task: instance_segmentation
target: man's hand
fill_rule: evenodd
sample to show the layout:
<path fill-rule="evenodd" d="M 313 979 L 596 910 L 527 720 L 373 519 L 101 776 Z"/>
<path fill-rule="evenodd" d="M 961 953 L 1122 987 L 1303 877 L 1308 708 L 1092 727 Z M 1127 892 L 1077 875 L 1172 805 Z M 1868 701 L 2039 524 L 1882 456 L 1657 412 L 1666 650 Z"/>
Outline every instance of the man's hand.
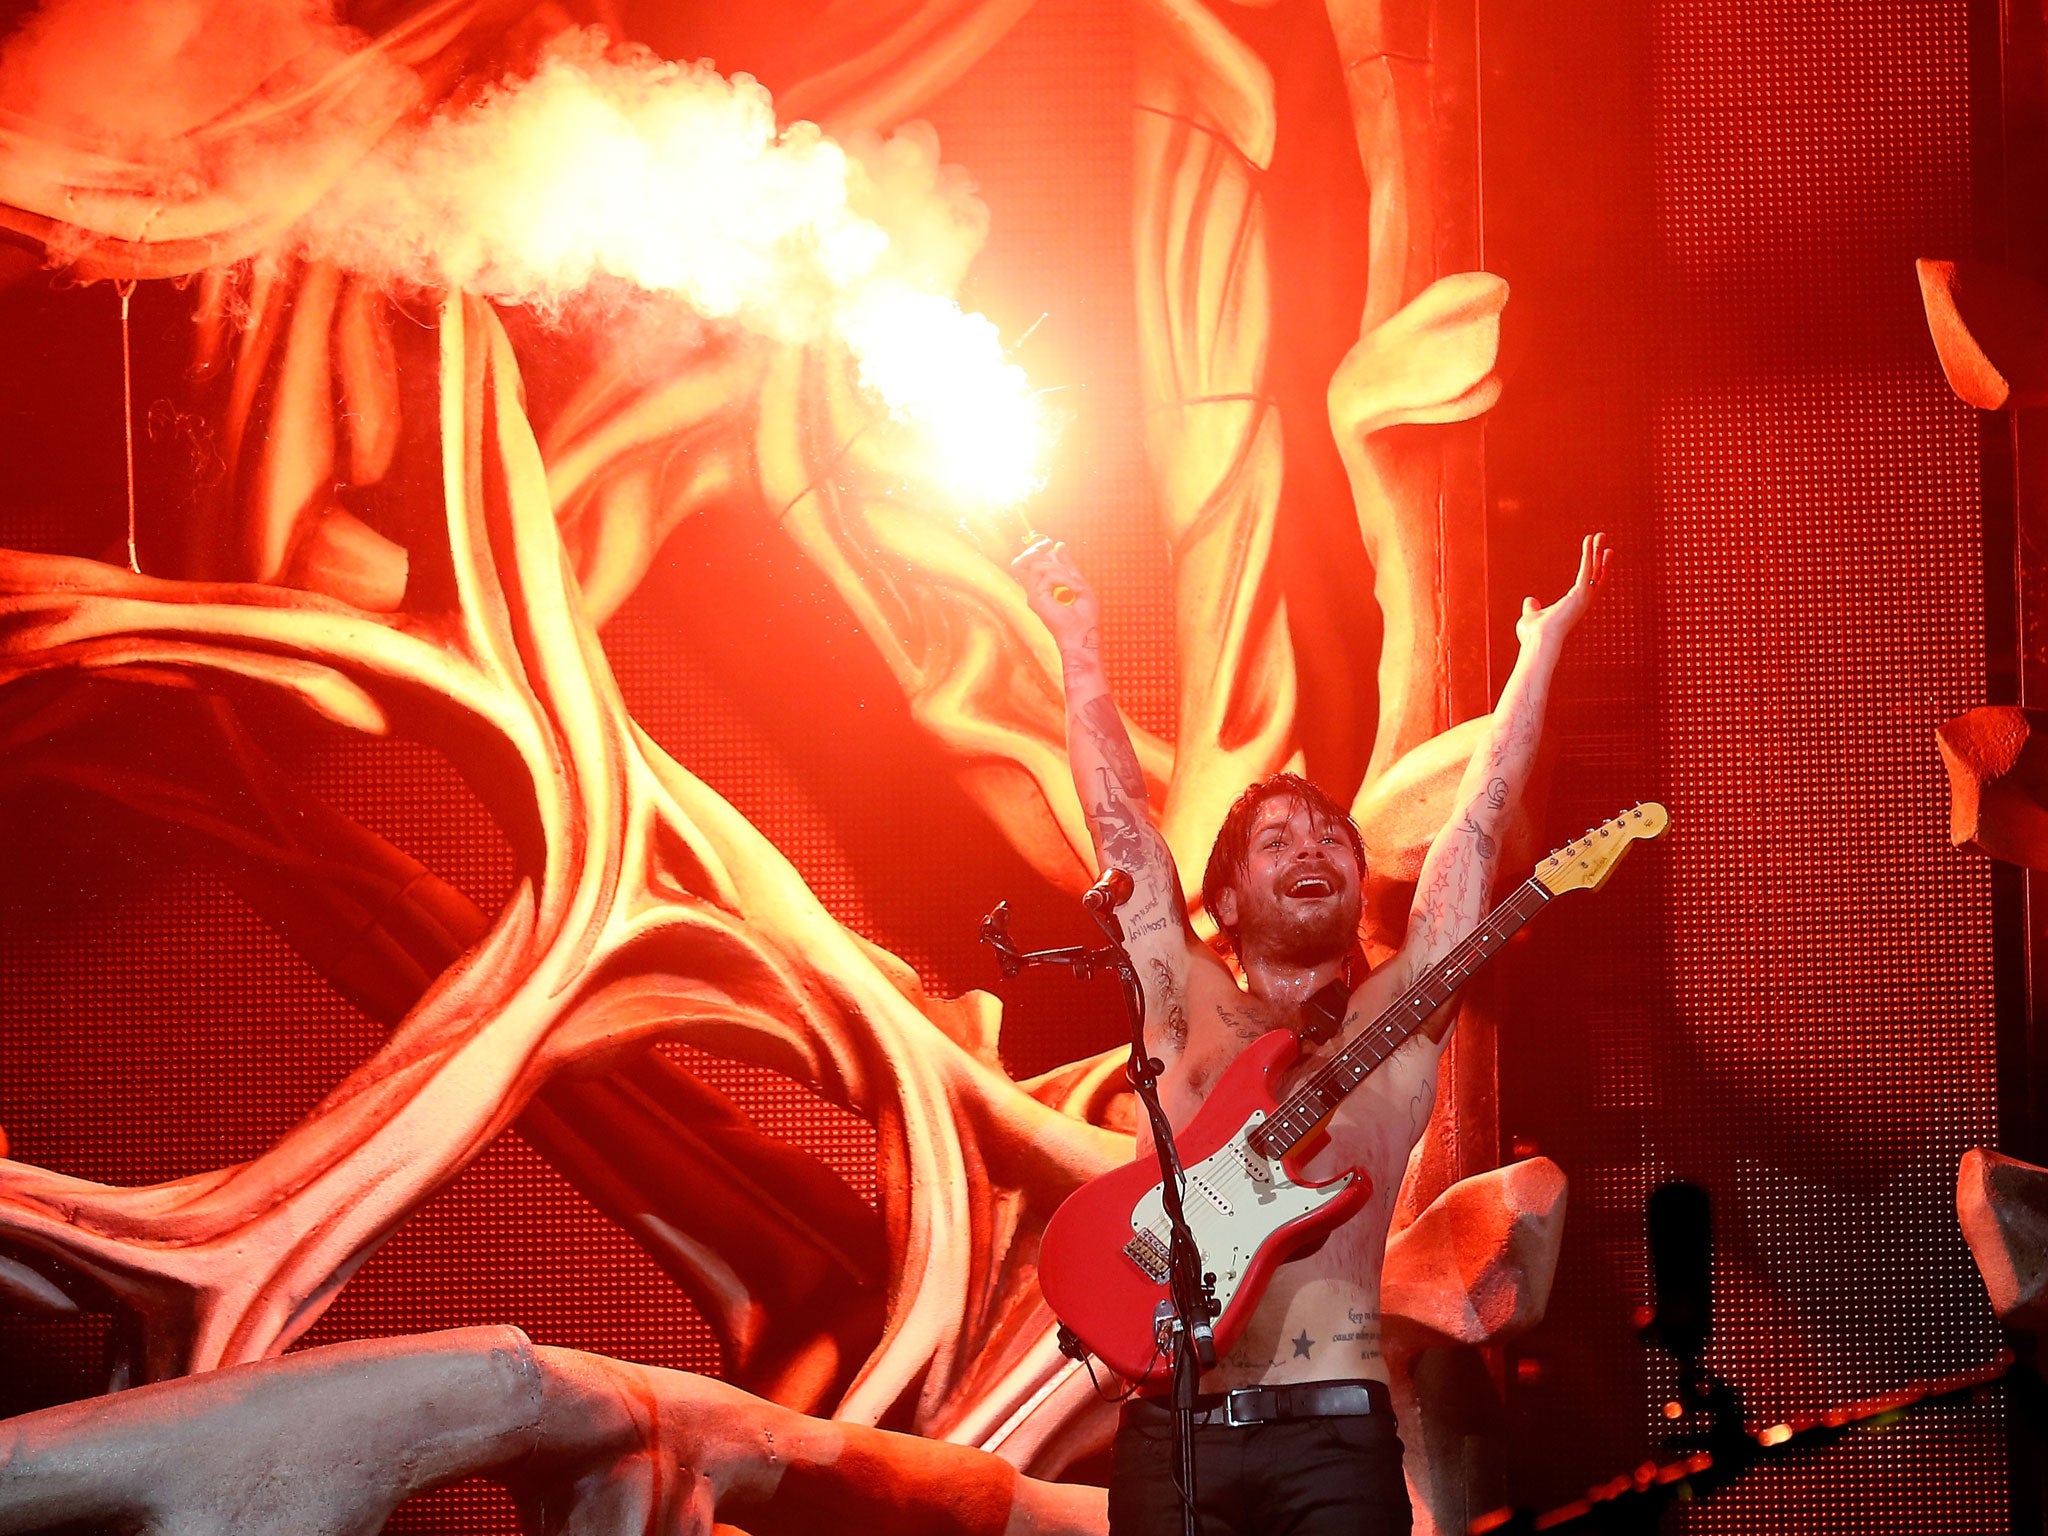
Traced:
<path fill-rule="evenodd" d="M 1610 553 L 1603 534 L 1585 538 L 1577 578 L 1568 592 L 1546 608 L 1527 598 L 1516 629 L 1522 648 L 1488 723 L 1486 735 L 1470 759 L 1442 833 L 1432 845 L 1418 878 L 1415 903 L 1400 959 L 1405 975 L 1416 975 L 1443 956 L 1476 925 L 1488 904 L 1502 845 L 1535 760 L 1552 678 L 1562 653 L 1564 638 L 1585 614 L 1605 576 Z M 1440 1014 L 1424 1033 L 1440 1043 L 1453 1015 Z"/>
<path fill-rule="evenodd" d="M 1064 543 L 1040 539 L 1012 561 L 1012 570 L 1024 587 L 1031 610 L 1041 619 L 1063 653 L 1078 649 L 1092 652 L 1098 649 L 1099 606 L 1097 598 L 1068 555 Z"/>
<path fill-rule="evenodd" d="M 1558 645 L 1590 607 L 1594 594 L 1604 581 L 1611 552 L 1602 533 L 1593 533 L 1583 539 L 1581 564 L 1574 584 L 1562 597 L 1547 607 L 1539 607 L 1534 597 L 1525 597 L 1522 612 L 1516 627 L 1517 637 L 1525 647 L 1535 643 Z"/>

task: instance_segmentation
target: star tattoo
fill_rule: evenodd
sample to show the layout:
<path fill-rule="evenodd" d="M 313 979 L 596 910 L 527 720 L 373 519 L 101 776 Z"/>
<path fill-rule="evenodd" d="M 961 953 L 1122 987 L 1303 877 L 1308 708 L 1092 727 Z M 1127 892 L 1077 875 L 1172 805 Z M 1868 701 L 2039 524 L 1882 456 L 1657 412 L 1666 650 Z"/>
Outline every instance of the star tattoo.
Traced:
<path fill-rule="evenodd" d="M 1294 1358 L 1301 1358 L 1310 1357 L 1314 1341 L 1309 1337 L 1304 1329 L 1301 1334 L 1296 1337 L 1291 1341 L 1295 1350 Z"/>

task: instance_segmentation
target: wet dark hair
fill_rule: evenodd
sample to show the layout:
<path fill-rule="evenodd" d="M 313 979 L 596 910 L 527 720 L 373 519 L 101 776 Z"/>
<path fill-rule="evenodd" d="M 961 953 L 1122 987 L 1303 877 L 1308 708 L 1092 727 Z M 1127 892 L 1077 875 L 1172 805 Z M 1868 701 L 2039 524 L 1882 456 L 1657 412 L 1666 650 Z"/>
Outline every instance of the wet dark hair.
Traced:
<path fill-rule="evenodd" d="M 1362 878 L 1367 866 L 1361 834 L 1347 810 L 1317 786 L 1299 775 L 1281 772 L 1252 784 L 1239 796 L 1225 816 L 1209 856 L 1202 883 L 1202 904 L 1217 923 L 1221 941 L 1234 953 L 1236 949 L 1236 928 L 1223 925 L 1217 912 L 1221 893 L 1236 882 L 1248 869 L 1252 830 L 1266 802 L 1283 797 L 1306 807 L 1319 820 L 1341 826 L 1357 860 Z"/>

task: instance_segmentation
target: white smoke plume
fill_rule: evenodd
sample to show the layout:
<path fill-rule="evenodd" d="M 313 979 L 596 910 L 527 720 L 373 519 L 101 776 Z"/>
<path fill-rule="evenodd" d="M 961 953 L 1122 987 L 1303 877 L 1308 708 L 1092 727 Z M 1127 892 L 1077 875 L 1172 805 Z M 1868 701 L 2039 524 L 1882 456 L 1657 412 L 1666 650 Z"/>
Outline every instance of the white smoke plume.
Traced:
<path fill-rule="evenodd" d="M 533 73 L 388 139 L 334 190 L 300 229 L 308 252 L 360 272 L 555 310 L 604 276 L 679 297 L 700 315 L 791 339 L 807 337 L 865 286 L 896 282 L 928 293 L 952 291 L 985 235 L 986 213 L 959 172 L 939 164 L 936 137 L 922 124 L 843 147 L 806 122 L 779 130 L 768 91 L 746 76 L 723 77 L 707 64 L 676 64 L 639 50 L 612 49 L 601 33 L 583 31 L 558 40 Z"/>
<path fill-rule="evenodd" d="M 590 30 L 559 39 L 532 73 L 387 139 L 300 226 L 308 253 L 390 280 L 465 290 L 555 313 L 603 279 L 674 297 L 698 315 L 793 343 L 835 338 L 851 350 L 865 386 L 926 434 L 934 476 L 975 501 L 1010 503 L 1035 488 L 1044 427 L 1024 374 L 1008 362 L 994 327 L 950 298 L 987 233 L 987 213 L 961 172 L 940 163 L 936 135 L 923 123 L 840 145 L 806 122 L 779 129 L 769 94 L 754 80 L 610 45 Z"/>
<path fill-rule="evenodd" d="M 1010 502 L 1035 487 L 1043 427 L 1029 386 L 986 319 L 962 313 L 951 299 L 987 232 L 987 214 L 962 172 L 941 164 L 935 135 L 922 123 L 838 144 L 809 123 L 778 127 L 769 93 L 753 80 L 615 45 L 596 30 L 564 33 L 528 74 L 471 94 L 427 118 L 402 118 L 343 170 L 299 219 L 292 234 L 304 254 L 395 285 L 463 290 L 558 315 L 596 286 L 624 284 L 672 299 L 697 316 L 796 344 L 836 339 L 850 349 L 866 387 L 929 437 L 939 475 L 972 500 Z M 191 186 L 252 200 L 281 195 L 302 206 L 323 146 L 306 143 L 355 111 L 346 99 L 318 116 L 252 113 L 250 106 L 314 83 L 369 45 L 324 0 L 50 0 L 0 52 L 0 108 L 147 167 L 156 184 L 133 190 L 171 200 Z M 351 83 L 384 114 L 417 84 L 394 64 Z M 268 123 L 268 132 L 217 134 L 222 120 Z"/>

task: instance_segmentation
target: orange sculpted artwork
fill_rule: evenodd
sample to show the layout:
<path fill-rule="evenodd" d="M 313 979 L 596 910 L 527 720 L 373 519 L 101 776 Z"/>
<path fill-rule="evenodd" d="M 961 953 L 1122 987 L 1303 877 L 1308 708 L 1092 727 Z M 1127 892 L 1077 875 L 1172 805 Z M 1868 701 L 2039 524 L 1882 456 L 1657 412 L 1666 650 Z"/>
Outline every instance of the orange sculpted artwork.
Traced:
<path fill-rule="evenodd" d="M 360 9 L 375 25 L 280 0 L 58 1 L 23 25 L 0 60 L 0 227 L 82 282 L 196 284 L 189 388 L 217 423 L 223 463 L 187 529 L 143 529 L 126 564 L 0 551 L 0 691 L 15 770 L 64 778 L 217 848 L 246 899 L 338 990 L 391 1027 L 385 1043 L 287 1135 L 246 1164 L 132 1189 L 0 1161 L 0 1236 L 109 1291 L 140 1323 L 120 1380 L 149 1390 L 28 1415 L 0 1443 L 0 1531 L 142 1507 L 106 1468 L 176 1442 L 192 1478 L 132 1496 L 174 1523 L 244 1476 L 250 1402 L 279 1393 L 264 1456 L 316 1466 L 323 1437 L 409 1411 L 446 1418 L 445 1462 L 305 1475 L 289 1493 L 375 1525 L 410 1491 L 482 1469 L 586 1511 L 548 1529 L 797 1528 L 813 1509 L 861 1510 L 862 1528 L 1101 1530 L 1101 1491 L 1042 1483 L 1106 1442 L 1114 1412 L 1056 1347 L 1033 1271 L 1037 1232 L 1071 1188 L 1132 1154 L 1121 1052 L 1018 1082 L 999 1063 L 994 998 L 929 996 L 908 966 L 835 920 L 772 841 L 635 726 L 596 638 L 675 528 L 712 502 L 759 506 L 843 598 L 973 801 L 1028 865 L 1077 893 L 1096 873 L 1065 764 L 1058 662 L 1007 570 L 1001 536 L 1051 451 L 1040 402 L 990 324 L 953 301 L 986 219 L 915 115 L 1017 24 L 1026 0 L 837 0 L 814 17 L 816 68 L 782 97 L 633 45 L 630 8 L 471 0 Z M 1261 168 L 1274 154 L 1276 98 L 1267 68 L 1202 0 L 1135 0 L 1135 291 L 1146 444 L 1174 593 L 1177 734 L 1132 733 L 1181 868 L 1196 870 L 1223 809 L 1247 781 L 1299 761 L 1302 670 L 1271 543 L 1282 470 Z M 706 1106 L 680 1184 L 643 1168 L 580 1169 L 631 1183 L 661 1218 L 633 1235 L 689 1286 L 731 1361 L 731 1385 L 532 1346 L 505 1329 L 285 1355 L 378 1244 L 517 1119 L 550 1158 L 595 1159 L 577 1125 L 632 1113 L 603 1065 L 660 1038 L 782 1072 L 876 1128 L 880 1213 Z M 1442 579 L 1461 517 L 1433 427 L 1490 406 L 1503 283 L 1438 268 L 1430 5 L 1330 4 L 1373 207 L 1366 312 L 1326 398 L 1353 501 L 1322 514 L 1373 561 L 1379 708 L 1355 806 L 1377 874 L 1410 880 L 1472 737 L 1451 715 Z M 1395 1348 L 1501 1339 L 1541 1317 L 1563 1218 L 1563 1175 L 1543 1159 L 1455 1182 L 1424 1145 L 1387 1266 Z M 271 695 L 353 731 L 425 741 L 460 769 L 514 848 L 517 894 L 491 913 L 289 779 L 241 726 L 224 684 Z M 530 413 L 512 316 L 562 313 L 591 292 L 672 312 L 684 361 L 654 377 L 622 348 Z M 124 713 L 143 692 L 186 700 L 180 773 L 124 752 Z M 438 501 L 381 526 L 348 505 L 410 450 L 437 467 Z M 1417 1433 L 1409 1457 L 1420 1519 L 1458 1518 L 1458 1472 Z M 402 411 L 394 325 L 434 330 L 433 409 Z M 11 1295 L 62 1302 L 43 1274 L 0 1257 Z M 65 1461 L 91 1447 L 103 1471 L 67 1505 Z"/>

